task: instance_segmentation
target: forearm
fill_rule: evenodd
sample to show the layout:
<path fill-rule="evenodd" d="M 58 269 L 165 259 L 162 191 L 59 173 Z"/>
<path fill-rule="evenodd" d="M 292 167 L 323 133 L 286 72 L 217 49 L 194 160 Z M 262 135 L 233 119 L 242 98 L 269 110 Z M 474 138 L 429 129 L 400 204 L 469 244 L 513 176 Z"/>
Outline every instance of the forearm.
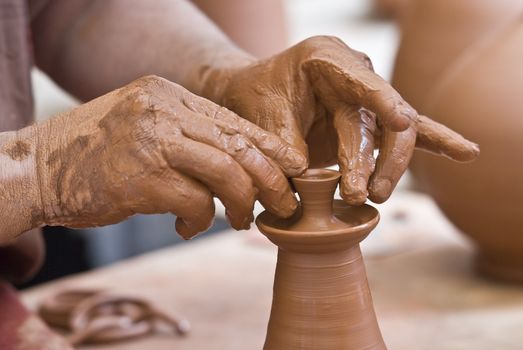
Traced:
<path fill-rule="evenodd" d="M 4 245 L 26 231 L 39 226 L 43 224 L 43 216 L 35 163 L 37 149 L 34 141 L 34 127 L 28 127 L 16 132 L 8 132 L 0 133 L 0 245 Z"/>
<path fill-rule="evenodd" d="M 48 6 L 33 23 L 37 64 L 56 80 L 63 87 L 81 99 L 88 100 L 127 83 L 138 77 L 149 74 L 157 74 L 182 85 L 197 94 L 201 93 L 202 85 L 208 67 L 232 67 L 245 64 L 253 60 L 249 55 L 235 46 L 222 32 L 195 7 L 187 0 L 159 0 L 152 2 L 137 0 L 111 0 L 87 1 L 83 6 L 79 0 L 74 6 L 67 0 L 51 0 Z M 66 17 L 61 9 L 74 7 Z"/>

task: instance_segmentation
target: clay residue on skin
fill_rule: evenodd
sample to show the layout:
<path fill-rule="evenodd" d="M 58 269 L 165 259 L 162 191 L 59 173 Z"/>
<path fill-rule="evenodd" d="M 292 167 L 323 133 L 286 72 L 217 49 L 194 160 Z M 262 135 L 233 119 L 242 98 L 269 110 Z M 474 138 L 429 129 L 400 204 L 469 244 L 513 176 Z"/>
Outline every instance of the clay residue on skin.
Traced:
<path fill-rule="evenodd" d="M 237 229 L 248 228 L 253 219 L 253 205 L 257 199 L 274 214 L 283 217 L 291 216 L 298 205 L 286 177 L 300 174 L 306 167 L 306 159 L 295 148 L 276 136 L 239 117 L 230 111 L 209 101 L 194 95 L 177 85 L 159 77 L 148 76 L 41 124 L 35 124 L 19 134 L 32 136 L 22 139 L 37 150 L 35 162 L 39 182 L 38 191 L 31 201 L 42 203 L 43 208 L 29 207 L 27 213 L 32 224 L 62 225 L 72 227 L 89 227 L 113 224 L 137 213 L 149 214 L 170 212 L 177 215 L 176 230 L 186 239 L 207 229 L 212 224 L 215 210 L 213 196 L 217 197 L 224 203 L 231 225 Z"/>
<path fill-rule="evenodd" d="M 416 146 L 419 148 L 435 154 L 445 156 L 448 158 L 462 162 L 469 162 L 473 161 L 479 156 L 480 152 L 479 145 L 469 141 L 459 134 L 446 127 L 442 124 L 435 121 L 425 116 L 420 115 L 417 125 L 419 133 L 416 142 Z M 438 148 L 434 146 L 438 144 Z"/>
<path fill-rule="evenodd" d="M 369 58 L 364 54 L 350 48 L 337 37 L 319 36 L 307 39 L 271 58 L 232 68 L 206 67 L 205 82 L 202 94 L 268 131 L 275 133 L 302 152 L 304 156 L 310 155 L 310 167 L 323 167 L 337 163 L 341 166 L 342 174 L 341 191 L 344 201 L 354 205 L 361 205 L 367 198 L 381 203 L 389 197 L 408 166 L 415 147 L 442 155 L 458 161 L 476 159 L 478 152 L 477 146 L 440 124 L 426 122 L 428 118 L 420 116 L 389 84 L 374 72 Z M 380 156 L 375 160 L 373 156 L 373 144 L 380 145 Z M 350 115 L 362 111 L 368 116 L 354 117 Z M 378 127 L 372 126 L 378 121 Z"/>
<path fill-rule="evenodd" d="M 31 153 L 31 145 L 23 141 L 16 141 L 13 145 L 5 149 L 5 153 L 12 159 L 17 161 L 21 161 L 26 159 Z"/>
<path fill-rule="evenodd" d="M 39 306 L 38 314 L 49 326 L 69 331 L 68 340 L 74 346 L 120 342 L 138 337 L 150 335 L 161 328 L 163 332 L 170 331 L 175 332 L 180 335 L 186 335 L 190 330 L 190 323 L 185 319 L 180 318 L 173 314 L 164 312 L 161 307 L 150 300 L 141 297 L 93 289 L 69 289 L 60 291 L 46 298 Z"/>

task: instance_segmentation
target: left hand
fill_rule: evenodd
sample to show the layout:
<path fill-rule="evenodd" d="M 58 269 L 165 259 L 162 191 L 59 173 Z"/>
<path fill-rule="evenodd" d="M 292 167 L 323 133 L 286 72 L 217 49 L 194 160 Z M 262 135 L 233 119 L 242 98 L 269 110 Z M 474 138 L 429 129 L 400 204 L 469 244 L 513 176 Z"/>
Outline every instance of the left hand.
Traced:
<path fill-rule="evenodd" d="M 232 69 L 210 69 L 204 73 L 205 84 L 202 95 L 231 110 L 268 131 L 273 132 L 308 156 L 311 167 L 322 167 L 338 163 L 342 172 L 341 195 L 348 204 L 357 205 L 364 203 L 367 197 L 378 203 L 384 202 L 391 194 L 398 181 L 407 168 L 415 147 L 446 156 L 457 161 L 472 161 L 479 153 L 479 147 L 442 125 L 418 114 L 390 85 L 374 72 L 369 58 L 363 53 L 353 50 L 336 37 L 311 37 L 269 59 Z M 375 147 L 379 147 L 379 154 L 376 160 L 373 153 Z"/>

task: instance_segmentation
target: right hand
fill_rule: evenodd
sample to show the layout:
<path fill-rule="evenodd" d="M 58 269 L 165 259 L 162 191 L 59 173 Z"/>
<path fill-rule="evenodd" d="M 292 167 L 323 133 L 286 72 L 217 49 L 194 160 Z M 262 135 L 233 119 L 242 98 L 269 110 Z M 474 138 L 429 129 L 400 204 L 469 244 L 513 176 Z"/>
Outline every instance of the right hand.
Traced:
<path fill-rule="evenodd" d="M 471 161 L 478 157 L 479 147 L 443 125 L 417 113 L 389 84 L 374 72 L 369 58 L 364 54 L 352 49 L 337 37 L 319 36 L 307 39 L 270 58 L 252 62 L 242 59 L 232 67 L 210 67 L 202 72 L 201 94 L 237 113 L 242 117 L 279 136 L 309 156 L 311 167 L 324 167 L 338 163 L 342 174 L 340 181 L 340 195 L 349 205 L 362 205 L 368 199 L 380 204 L 388 199 L 402 175 L 407 169 L 415 147 L 448 157 L 457 161 Z M 374 157 L 374 147 L 379 147 L 378 157 Z"/>
<path fill-rule="evenodd" d="M 235 229 L 248 228 L 253 219 L 254 200 L 259 199 L 266 209 L 281 217 L 289 217 L 297 207 L 297 201 L 285 177 L 296 176 L 305 170 L 308 161 L 300 152 L 278 137 L 239 117 L 234 113 L 203 98 L 194 95 L 178 85 L 161 78 L 151 76 L 143 78 L 79 107 L 44 124 L 33 126 L 36 130 L 37 171 L 43 205 L 40 216 L 41 224 L 80 227 L 98 226 L 116 223 L 136 213 L 148 214 L 170 212 L 177 215 L 176 230 L 186 239 L 209 228 L 214 218 L 214 195 L 220 199 L 226 208 L 229 221 Z"/>

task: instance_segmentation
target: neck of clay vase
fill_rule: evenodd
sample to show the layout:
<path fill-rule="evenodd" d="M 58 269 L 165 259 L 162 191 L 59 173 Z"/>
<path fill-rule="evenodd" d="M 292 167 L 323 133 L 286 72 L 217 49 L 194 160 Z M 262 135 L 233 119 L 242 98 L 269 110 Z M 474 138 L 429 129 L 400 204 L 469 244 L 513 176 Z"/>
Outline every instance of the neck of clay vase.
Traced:
<path fill-rule="evenodd" d="M 326 197 L 323 192 L 321 196 L 314 193 L 306 193 L 300 192 L 301 206 L 301 225 L 305 224 L 309 229 L 317 227 L 322 227 L 327 226 L 320 223 L 325 222 L 330 222 L 334 220 L 333 209 L 333 199 L 332 195 Z"/>
<path fill-rule="evenodd" d="M 301 230 L 308 231 L 323 231 L 328 230 L 333 227 L 337 220 L 334 216 L 333 209 L 333 197 L 339 180 L 340 174 L 334 171 L 330 172 L 326 171 L 321 172 L 309 170 L 307 176 L 293 178 L 292 181 L 300 197 L 301 215 L 299 220 L 289 229 L 297 231 Z"/>
<path fill-rule="evenodd" d="M 279 249 L 274 288 L 273 303 L 264 350 L 327 350 L 331 349 L 370 350 L 386 350 L 376 319 L 359 245 L 357 244 L 348 249 L 326 254 L 300 253 Z"/>

